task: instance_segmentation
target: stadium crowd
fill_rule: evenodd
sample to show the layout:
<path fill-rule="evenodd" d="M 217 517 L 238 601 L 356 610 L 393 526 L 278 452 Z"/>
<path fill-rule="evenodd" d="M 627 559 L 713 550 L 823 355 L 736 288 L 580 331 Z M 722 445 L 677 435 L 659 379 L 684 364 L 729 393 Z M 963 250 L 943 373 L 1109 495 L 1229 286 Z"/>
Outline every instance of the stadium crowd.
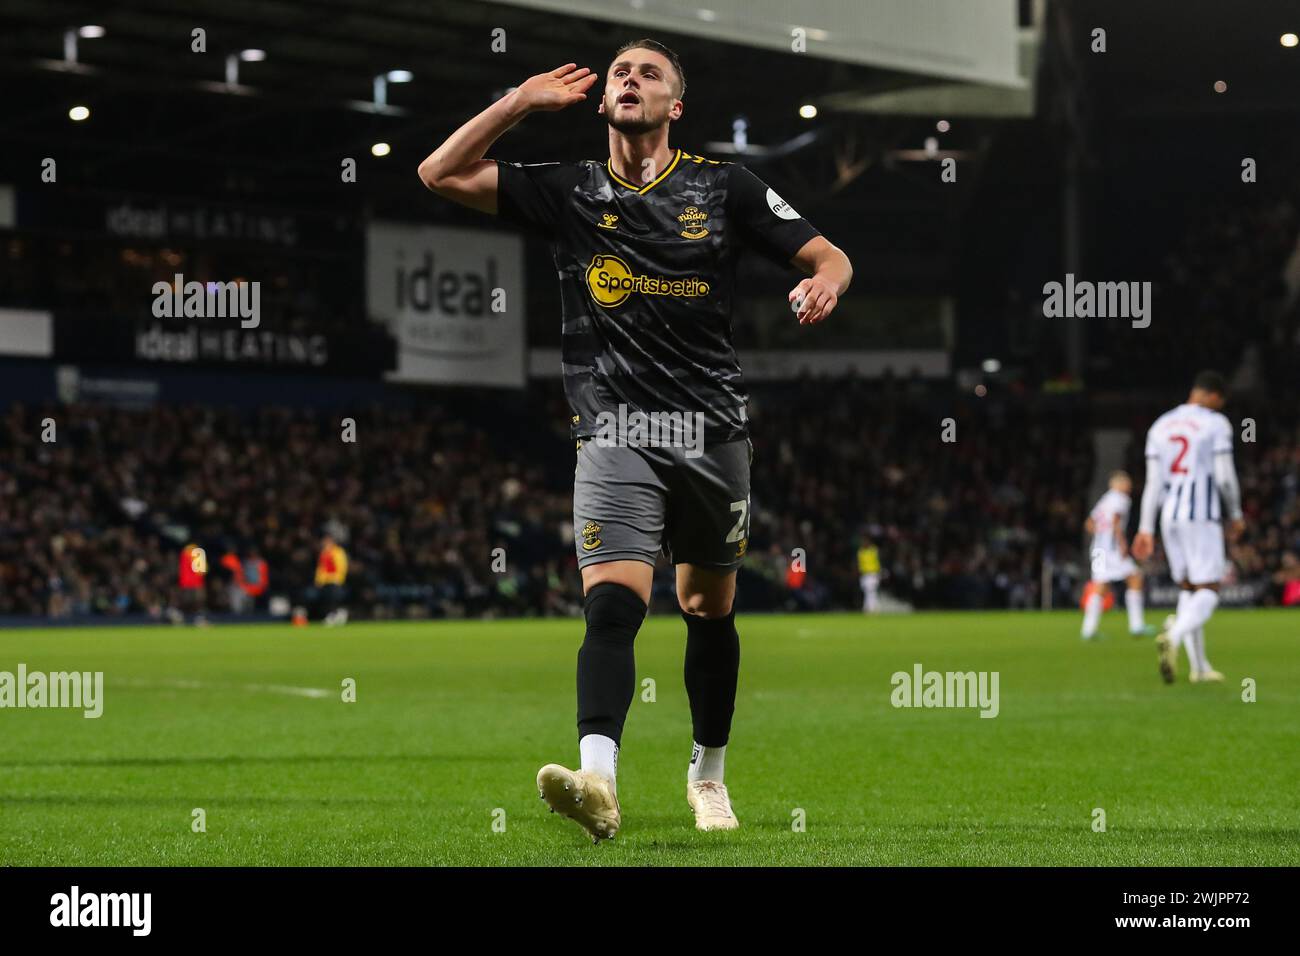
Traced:
<path fill-rule="evenodd" d="M 65 615 L 143 613 L 160 616 L 175 603 L 176 556 L 187 541 L 197 541 L 211 555 L 260 553 L 269 567 L 270 591 L 309 601 L 319 536 L 329 530 L 345 543 L 353 562 L 351 601 L 375 615 L 411 613 L 463 614 L 564 611 L 578 586 L 574 568 L 566 567 L 559 534 L 569 540 L 568 498 L 545 485 L 540 471 L 489 447 L 487 435 L 433 404 L 419 410 L 379 407 L 354 415 L 356 441 L 346 441 L 339 415 L 271 408 L 251 414 L 211 408 L 158 406 L 145 410 L 76 406 L 40 409 L 13 406 L 0 427 L 0 613 Z M 215 570 L 207 585 L 209 608 L 221 612 L 230 602 Z M 505 547 L 507 574 L 496 574 L 490 567 L 492 548 Z M 55 421 L 57 441 L 42 442 L 42 419 Z"/>
<path fill-rule="evenodd" d="M 1126 317 L 1098 320 L 1103 333 L 1089 337 L 1092 360 L 1087 386 L 1131 388 L 1136 382 L 1183 388 L 1191 370 L 1216 367 L 1230 374 L 1235 394 L 1243 388 L 1291 381 L 1300 351 L 1300 215 L 1300 182 L 1295 186 L 1253 199 L 1236 196 L 1194 205 L 1183 228 L 1163 254 L 1156 249 L 1134 253 L 1150 257 L 1145 266 L 1154 279 L 1149 326 L 1135 330 Z"/>
<path fill-rule="evenodd" d="M 162 615 L 177 604 L 176 567 L 181 547 L 196 541 L 210 554 L 208 609 L 226 611 L 238 597 L 219 559 L 228 554 L 265 559 L 273 593 L 310 605 L 317 549 L 327 531 L 345 545 L 350 561 L 348 601 L 360 616 L 463 616 L 578 613 L 581 589 L 572 547 L 570 453 L 559 387 L 547 386 L 529 421 L 494 427 L 435 399 L 414 407 L 388 405 L 355 412 L 353 442 L 339 413 L 272 408 L 251 412 L 203 407 L 12 406 L 0 423 L 0 615 Z M 912 380 L 809 379 L 756 389 L 752 405 L 754 457 L 751 540 L 741 586 L 748 607 L 859 607 L 855 548 L 865 534 L 879 545 L 887 594 L 922 607 L 1037 607 L 1043 557 L 1062 567 L 1082 567 L 1085 543 L 1081 531 L 1092 468 L 1090 433 L 1081 404 L 1026 403 L 1013 394 L 981 399 Z M 1279 597 L 1300 553 L 1299 430 L 1241 466 L 1252 534 L 1233 552 L 1239 575 L 1275 575 Z M 664 607 L 672 605 L 671 577 L 665 571 L 656 592 Z M 807 573 L 789 573 L 800 556 Z M 56 441 L 41 440 L 51 422 Z"/>

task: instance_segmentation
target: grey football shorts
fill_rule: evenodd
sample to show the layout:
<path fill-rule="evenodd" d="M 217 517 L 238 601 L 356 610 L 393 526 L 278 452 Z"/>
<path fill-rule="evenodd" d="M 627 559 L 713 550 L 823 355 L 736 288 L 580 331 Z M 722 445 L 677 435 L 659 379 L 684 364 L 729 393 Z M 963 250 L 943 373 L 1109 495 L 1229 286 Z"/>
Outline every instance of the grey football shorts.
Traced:
<path fill-rule="evenodd" d="M 579 567 L 616 560 L 640 560 L 653 565 L 661 551 L 672 564 L 687 563 L 725 572 L 738 570 L 748 547 L 750 530 L 750 472 L 752 445 L 747 438 L 703 446 L 703 454 L 689 458 L 685 447 L 638 447 L 598 444 L 594 438 L 578 442 L 574 492 L 574 533 Z"/>

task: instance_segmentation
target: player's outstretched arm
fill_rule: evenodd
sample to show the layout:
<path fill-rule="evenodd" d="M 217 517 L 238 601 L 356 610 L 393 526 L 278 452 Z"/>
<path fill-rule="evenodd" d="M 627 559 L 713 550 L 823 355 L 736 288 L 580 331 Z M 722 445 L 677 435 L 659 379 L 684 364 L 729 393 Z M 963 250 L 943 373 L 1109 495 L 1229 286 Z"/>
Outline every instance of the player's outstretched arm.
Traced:
<path fill-rule="evenodd" d="M 838 299 L 848 288 L 852 278 L 853 270 L 850 261 L 843 251 L 821 236 L 816 236 L 805 244 L 792 259 L 791 263 L 809 275 L 790 291 L 788 298 L 797 313 L 800 324 L 812 324 L 824 320 L 836 306 Z"/>
<path fill-rule="evenodd" d="M 497 212 L 498 173 L 495 161 L 484 159 L 485 153 L 497 139 L 531 112 L 558 110 L 586 99 L 586 92 L 598 77 L 588 68 L 578 68 L 570 62 L 554 70 L 531 77 L 459 128 L 421 163 L 418 170 L 420 178 L 427 188 L 443 197 L 474 209 L 492 214 Z"/>

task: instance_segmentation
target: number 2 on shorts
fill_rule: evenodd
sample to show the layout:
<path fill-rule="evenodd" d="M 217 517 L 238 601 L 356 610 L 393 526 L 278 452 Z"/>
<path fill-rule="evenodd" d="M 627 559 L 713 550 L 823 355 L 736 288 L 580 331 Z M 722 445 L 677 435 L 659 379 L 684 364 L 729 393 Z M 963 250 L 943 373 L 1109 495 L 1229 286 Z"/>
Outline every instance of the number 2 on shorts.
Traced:
<path fill-rule="evenodd" d="M 725 539 L 729 543 L 739 542 L 745 535 L 749 505 L 749 498 L 732 502 L 729 507 L 731 512 L 739 512 L 739 516 L 735 525 Z"/>

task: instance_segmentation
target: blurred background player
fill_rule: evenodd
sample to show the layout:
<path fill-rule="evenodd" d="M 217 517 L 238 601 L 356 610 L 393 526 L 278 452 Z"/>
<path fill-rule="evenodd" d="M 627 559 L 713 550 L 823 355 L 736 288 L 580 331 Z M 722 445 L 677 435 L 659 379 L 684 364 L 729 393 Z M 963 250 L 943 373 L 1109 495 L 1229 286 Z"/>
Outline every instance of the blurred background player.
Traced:
<path fill-rule="evenodd" d="M 863 613 L 877 613 L 879 609 L 879 598 L 880 563 L 878 549 L 873 540 L 869 538 L 863 538 L 858 553 L 858 562 L 861 588 L 863 592 Z"/>
<path fill-rule="evenodd" d="M 1223 517 L 1228 516 L 1233 541 L 1244 531 L 1239 486 L 1233 460 L 1233 433 L 1230 421 L 1220 412 L 1227 392 L 1222 374 L 1205 370 L 1196 376 L 1188 401 L 1159 417 L 1149 430 L 1146 442 L 1147 479 L 1142 499 L 1139 533 L 1133 542 L 1133 555 L 1142 561 L 1153 552 L 1156 512 L 1160 512 L 1161 533 L 1172 579 L 1181 587 L 1176 614 L 1167 620 L 1157 640 L 1161 674 L 1166 683 L 1174 682 L 1178 647 L 1186 641 L 1190 666 L 1189 681 L 1222 681 L 1223 675 L 1211 668 L 1205 652 L 1204 627 L 1218 605 L 1218 587 L 1226 569 Z"/>
<path fill-rule="evenodd" d="M 260 555 L 256 547 L 248 548 L 244 558 L 232 551 L 223 556 L 221 564 L 231 573 L 228 588 L 230 612 L 236 615 L 248 614 L 253 608 L 257 600 L 265 591 L 268 583 L 266 562 Z"/>
<path fill-rule="evenodd" d="M 268 565 L 257 546 L 250 546 L 245 553 L 245 557 L 241 564 L 241 575 L 238 583 L 241 590 L 247 597 L 249 609 L 255 606 L 257 601 L 266 592 L 269 582 Z"/>
<path fill-rule="evenodd" d="M 343 606 L 343 587 L 345 583 L 348 569 L 348 559 L 345 551 L 329 533 L 322 536 L 322 545 L 319 553 L 315 578 L 315 584 L 319 592 L 322 607 L 325 611 L 324 622 L 326 626 L 335 626 L 345 624 L 348 618 L 347 608 Z"/>
<path fill-rule="evenodd" d="M 1126 582 L 1125 604 L 1130 634 L 1136 637 L 1155 633 L 1155 629 L 1144 623 L 1143 576 L 1129 553 L 1127 542 L 1127 527 L 1131 506 L 1132 480 L 1127 472 L 1117 471 L 1110 474 L 1108 490 L 1096 503 L 1085 523 L 1085 530 L 1093 536 L 1090 552 L 1092 573 L 1090 590 L 1084 605 L 1084 619 L 1081 632 L 1082 639 L 1090 639 L 1095 636 L 1111 583 L 1122 580 Z"/>
<path fill-rule="evenodd" d="M 170 615 L 173 623 L 183 623 L 186 614 L 190 615 L 193 624 L 200 627 L 207 626 L 206 612 L 206 577 L 208 570 L 205 550 L 190 541 L 181 550 L 178 567 L 179 608 Z"/>

